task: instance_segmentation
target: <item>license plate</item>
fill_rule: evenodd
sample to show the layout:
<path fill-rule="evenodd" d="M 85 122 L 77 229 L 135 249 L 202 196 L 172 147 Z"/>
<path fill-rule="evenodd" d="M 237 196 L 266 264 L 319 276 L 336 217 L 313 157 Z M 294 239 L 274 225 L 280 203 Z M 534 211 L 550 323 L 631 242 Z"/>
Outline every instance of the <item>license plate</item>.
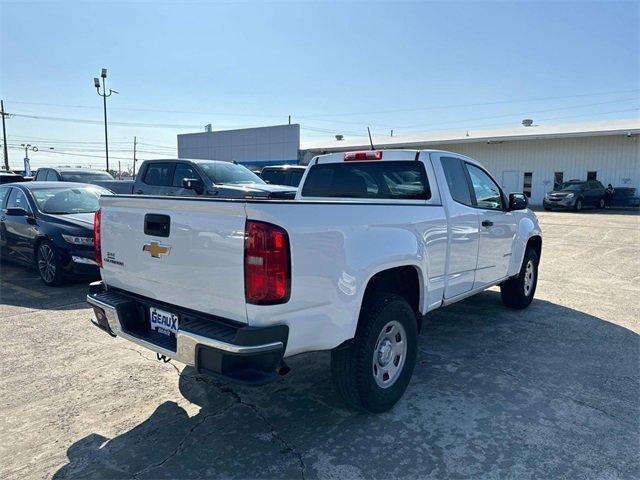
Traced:
<path fill-rule="evenodd" d="M 177 334 L 179 326 L 179 317 L 172 313 L 152 307 L 150 307 L 150 325 L 152 330 L 156 330 L 161 333 L 168 335 L 172 333 Z"/>

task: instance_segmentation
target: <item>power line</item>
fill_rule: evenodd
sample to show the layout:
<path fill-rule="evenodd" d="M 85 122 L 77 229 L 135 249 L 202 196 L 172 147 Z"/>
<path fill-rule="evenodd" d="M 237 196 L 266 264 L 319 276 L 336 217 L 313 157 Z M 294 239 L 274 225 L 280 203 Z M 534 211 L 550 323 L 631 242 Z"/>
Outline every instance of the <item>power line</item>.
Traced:
<path fill-rule="evenodd" d="M 318 117 L 344 116 L 380 114 L 417 111 L 469 107 L 516 103 L 522 103 L 538 101 L 554 100 L 574 98 L 594 96 L 599 96 L 633 92 L 640 93 L 640 90 L 636 89 L 623 90 L 588 94 L 579 94 L 566 96 L 546 97 L 542 97 L 529 99 L 513 100 L 500 100 L 485 102 L 461 104 L 439 105 L 428 106 L 405 109 L 400 109 L 376 111 L 343 112 L 341 113 L 321 114 L 301 116 L 297 116 L 297 118 L 315 119 Z"/>
<path fill-rule="evenodd" d="M 31 119 L 55 121 L 99 125 L 103 125 L 102 121 L 64 117 L 47 116 L 16 113 L 9 114 L 14 117 L 27 118 Z M 145 127 L 160 128 L 168 128 L 191 129 L 200 128 L 200 125 L 163 124 L 149 123 L 125 122 L 115 122 L 111 121 L 110 125 L 123 126 Z"/>
<path fill-rule="evenodd" d="M 638 88 L 632 89 L 569 95 L 563 96 L 542 97 L 523 99 L 497 100 L 473 103 L 441 105 L 435 105 L 402 109 L 395 109 L 375 111 L 363 111 L 322 114 L 292 115 L 296 118 L 308 118 L 338 116 L 363 115 L 404 112 L 439 109 L 456 108 L 502 104 L 531 102 L 586 97 L 591 97 L 634 92 L 639 92 Z M 112 107 L 111 110 L 136 111 L 158 113 L 171 113 L 201 115 L 237 116 L 242 117 L 261 117 L 286 118 L 287 114 L 261 113 L 217 112 L 159 109 L 154 108 Z M 96 110 L 98 107 L 94 106 L 20 101 L 18 100 L 7 100 L 7 102 L 20 104 L 71 108 L 90 109 Z"/>
<path fill-rule="evenodd" d="M 533 111 L 528 111 L 525 113 L 516 113 L 504 114 L 493 116 L 486 116 L 467 119 L 433 123 L 428 125 L 444 125 L 462 123 L 479 120 L 501 118 L 511 117 L 541 113 L 573 109 L 578 108 L 585 108 L 595 106 L 632 101 L 637 101 L 637 98 L 626 98 L 617 100 L 587 104 L 562 107 Z M 413 125 L 409 126 L 400 126 L 395 128 L 411 129 L 416 128 L 424 128 L 423 126 L 417 125 Z"/>
<path fill-rule="evenodd" d="M 426 125 L 393 126 L 396 129 L 422 130 L 432 126 L 457 124 L 480 120 L 513 117 L 520 115 L 527 115 L 580 108 L 632 101 L 637 101 L 636 97 L 594 103 L 568 106 L 534 111 L 518 112 L 487 117 L 487 116 L 433 123 Z M 102 122 L 94 120 L 63 117 L 54 117 L 13 113 L 12 116 L 44 120 L 61 121 L 75 123 L 95 124 L 100 125 Z M 197 126 L 192 125 L 164 124 L 153 124 L 130 122 L 112 122 L 113 125 L 147 127 L 170 128 L 200 128 Z M 345 133 L 351 135 L 360 135 L 357 132 L 317 127 L 302 124 L 300 129 L 325 133 Z"/>

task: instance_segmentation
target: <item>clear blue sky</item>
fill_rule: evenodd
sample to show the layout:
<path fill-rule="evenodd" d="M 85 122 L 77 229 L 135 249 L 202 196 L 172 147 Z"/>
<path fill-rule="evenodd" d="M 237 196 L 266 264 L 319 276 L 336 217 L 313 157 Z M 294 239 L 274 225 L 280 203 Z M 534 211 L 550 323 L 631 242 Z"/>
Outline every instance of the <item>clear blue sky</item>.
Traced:
<path fill-rule="evenodd" d="M 156 128 L 137 126 L 111 126 L 112 157 L 129 158 L 134 134 L 144 143 L 174 147 L 142 146 L 142 158 L 158 156 L 159 152 L 175 153 L 176 133 L 193 131 L 210 122 L 216 129 L 286 123 L 289 113 L 302 127 L 303 141 L 330 138 L 334 133 L 361 134 L 369 124 L 374 132 L 407 132 L 459 129 L 518 124 L 523 117 L 533 117 L 537 123 L 565 123 L 637 116 L 639 75 L 639 2 L 532 2 L 466 3 L 395 2 L 201 3 L 1 2 L 1 61 L 0 94 L 9 113 L 102 121 L 101 99 L 96 95 L 92 80 L 103 66 L 109 69 L 108 86 L 120 92 L 109 99 L 109 121 L 179 125 L 186 127 Z M 32 158 L 35 166 L 51 163 L 101 164 L 100 158 L 48 155 L 43 152 L 52 145 L 55 150 L 101 156 L 103 126 L 16 117 L 8 118 L 9 145 L 29 142 L 41 148 Z M 11 149 L 12 164 L 20 165 L 21 152 Z M 147 111 L 151 109 L 181 111 L 177 113 Z"/>

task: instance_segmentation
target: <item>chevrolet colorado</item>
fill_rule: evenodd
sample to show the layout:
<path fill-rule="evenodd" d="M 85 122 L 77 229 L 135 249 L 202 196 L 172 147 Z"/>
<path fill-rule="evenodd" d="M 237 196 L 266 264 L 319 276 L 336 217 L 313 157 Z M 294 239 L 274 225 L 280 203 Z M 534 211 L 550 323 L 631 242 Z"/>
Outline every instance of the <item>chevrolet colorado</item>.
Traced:
<path fill-rule="evenodd" d="M 538 223 L 523 194 L 502 192 L 497 183 L 478 162 L 458 154 L 441 151 L 374 150 L 323 155 L 311 159 L 294 200 L 175 198 L 140 196 L 102 196 L 95 221 L 96 260 L 101 266 L 102 281 L 91 285 L 87 300 L 95 312 L 94 324 L 114 336 L 119 336 L 156 352 L 160 358 L 172 358 L 195 367 L 198 372 L 259 385 L 287 372 L 285 358 L 309 351 L 331 351 L 331 368 L 335 386 L 350 407 L 378 413 L 390 409 L 405 392 L 416 362 L 418 335 L 424 314 L 499 284 L 504 305 L 514 308 L 526 308 L 534 298 L 542 241 Z"/>

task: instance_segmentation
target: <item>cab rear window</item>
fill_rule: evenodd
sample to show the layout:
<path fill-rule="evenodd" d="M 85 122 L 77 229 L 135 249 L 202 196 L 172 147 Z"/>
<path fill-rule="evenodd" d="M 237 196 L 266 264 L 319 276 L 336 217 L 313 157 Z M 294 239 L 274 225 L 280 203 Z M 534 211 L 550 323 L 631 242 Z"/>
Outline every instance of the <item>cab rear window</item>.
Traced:
<path fill-rule="evenodd" d="M 308 197 L 320 197 L 378 199 L 394 199 L 427 200 L 431 195 L 428 181 L 424 166 L 421 162 L 414 161 L 360 162 L 318 164 L 310 167 L 302 191 L 302 195 Z"/>

